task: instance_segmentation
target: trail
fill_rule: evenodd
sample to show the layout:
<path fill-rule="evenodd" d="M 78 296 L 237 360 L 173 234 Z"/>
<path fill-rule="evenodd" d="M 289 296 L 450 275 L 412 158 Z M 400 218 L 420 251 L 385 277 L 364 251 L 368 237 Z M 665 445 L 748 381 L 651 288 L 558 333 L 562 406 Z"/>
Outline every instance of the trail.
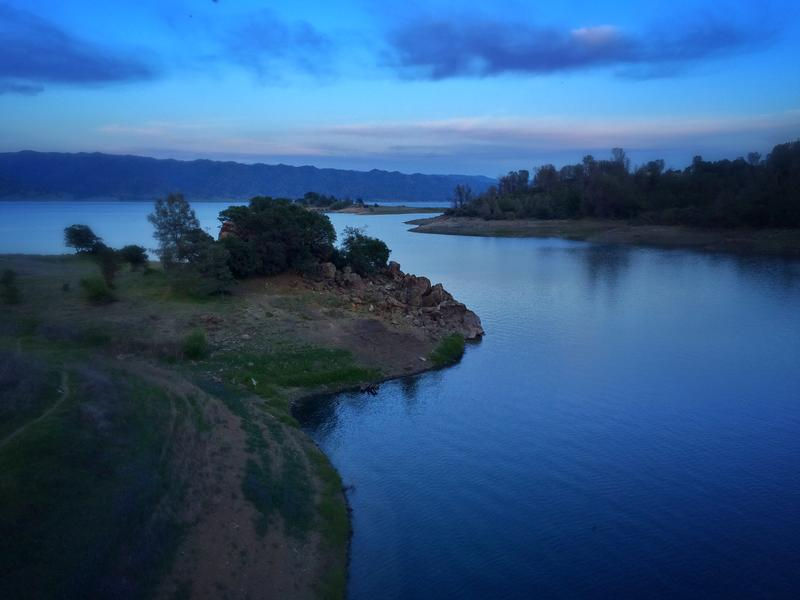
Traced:
<path fill-rule="evenodd" d="M 60 398 L 38 417 L 21 426 L 0 441 L 0 451 L 15 438 L 25 432 L 31 426 L 45 419 L 49 416 L 62 405 L 69 395 L 68 380 L 66 371 L 62 369 L 61 374 Z"/>

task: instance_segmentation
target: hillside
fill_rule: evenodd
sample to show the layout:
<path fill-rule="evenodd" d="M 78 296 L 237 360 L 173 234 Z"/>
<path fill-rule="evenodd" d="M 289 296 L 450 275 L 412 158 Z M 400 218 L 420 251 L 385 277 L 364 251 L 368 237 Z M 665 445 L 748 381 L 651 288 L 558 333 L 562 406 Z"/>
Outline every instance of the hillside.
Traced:
<path fill-rule="evenodd" d="M 474 176 L 407 174 L 377 170 L 366 172 L 301 166 L 250 164 L 204 160 L 186 161 L 94 153 L 45 153 L 22 151 L 13 153 L 0 153 L 0 199 L 59 197 L 78 199 L 113 197 L 122 200 L 151 200 L 157 196 L 178 191 L 195 200 L 237 200 L 259 195 L 295 198 L 311 191 L 342 197 L 361 198 L 367 201 L 392 200 L 411 202 L 447 201 L 457 184 L 467 184 L 478 194 L 494 182 L 490 178 Z"/>

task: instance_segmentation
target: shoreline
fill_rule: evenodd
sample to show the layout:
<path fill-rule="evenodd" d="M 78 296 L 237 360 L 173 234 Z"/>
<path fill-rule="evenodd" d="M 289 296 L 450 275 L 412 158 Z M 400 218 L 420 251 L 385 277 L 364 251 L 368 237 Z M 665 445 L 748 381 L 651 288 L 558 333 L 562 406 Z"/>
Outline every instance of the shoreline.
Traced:
<path fill-rule="evenodd" d="M 439 214 L 444 213 L 445 207 L 432 207 L 428 206 L 420 207 L 416 207 L 404 205 L 396 206 L 380 205 L 376 206 L 368 205 L 361 207 L 356 205 L 345 208 L 336 210 L 318 209 L 325 214 L 344 214 L 367 215 L 375 216 L 388 215 L 417 214 Z"/>
<path fill-rule="evenodd" d="M 159 516 L 182 533 L 158 549 L 165 570 L 156 583 L 154 598 L 169 598 L 188 589 L 245 588 L 262 597 L 285 597 L 289 589 L 298 597 L 345 597 L 353 526 L 347 491 L 334 464 L 293 416 L 305 402 L 346 392 L 370 393 L 370 386 L 443 368 L 430 357 L 451 331 L 474 337 L 483 334 L 478 317 L 427 278 L 404 274 L 395 262 L 383 273 L 364 278 L 324 263 L 315 277 L 288 274 L 245 280 L 228 296 L 197 299 L 174 295 L 161 269 L 148 272 L 126 270 L 117 275 L 116 302 L 100 305 L 88 304 L 80 291 L 80 280 L 96 271 L 94 262 L 72 255 L 0 255 L 0 267 L 17 271 L 21 302 L 3 311 L 0 325 L 0 359 L 17 365 L 9 373 L 23 381 L 42 378 L 33 367 L 69 378 L 71 390 L 85 390 L 49 420 L 54 431 L 63 430 L 62 420 L 78 412 L 92 416 L 68 435 L 84 436 L 100 416 L 137 436 L 135 421 L 119 421 L 111 407 L 140 402 L 163 415 L 149 422 L 155 433 L 151 443 L 121 456 L 108 457 L 103 445 L 97 446 L 99 453 L 121 470 L 142 451 L 166 452 L 165 497 L 155 506 L 140 506 L 137 514 Z M 12 441 L 23 460 L 8 478 L 27 478 L 26 465 L 37 456 L 24 435 Z M 189 333 L 203 331 L 209 347 L 204 356 L 190 357 L 181 349 Z M 42 476 L 74 477 L 67 465 L 58 460 Z M 32 534 L 33 523 L 22 519 L 17 526 L 21 540 Z M 43 413 L 19 415 L 23 425 Z M 122 478 L 116 485 L 126 491 L 133 483 Z M 280 490 L 293 490 L 289 504 Z M 72 512 L 94 497 L 91 493 Z"/>
<path fill-rule="evenodd" d="M 800 258 L 800 229 L 702 229 L 668 225 L 635 225 L 622 221 L 596 220 L 486 220 L 474 217 L 456 217 L 443 215 L 438 217 L 410 220 L 406 224 L 416 226 L 409 230 L 416 233 L 474 236 L 481 237 L 553 237 L 599 244 L 630 245 L 730 253 L 746 255 L 761 255 L 794 258 Z"/>

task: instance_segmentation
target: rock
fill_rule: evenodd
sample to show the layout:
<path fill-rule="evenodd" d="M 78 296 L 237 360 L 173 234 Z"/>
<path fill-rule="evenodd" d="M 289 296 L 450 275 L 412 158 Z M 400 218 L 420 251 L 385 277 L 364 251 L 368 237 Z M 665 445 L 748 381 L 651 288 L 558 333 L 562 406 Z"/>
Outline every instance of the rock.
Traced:
<path fill-rule="evenodd" d="M 403 275 L 402 270 L 401 272 L 400 264 L 395 261 L 389 261 L 387 269 L 387 274 L 394 279 L 400 279 Z"/>
<path fill-rule="evenodd" d="M 439 283 L 431 287 L 427 294 L 422 297 L 421 302 L 422 306 L 427 307 L 434 307 L 446 301 L 453 301 L 453 297 L 443 287 L 441 283 Z"/>
<path fill-rule="evenodd" d="M 476 339 L 482 337 L 485 333 L 480 320 L 476 313 L 470 310 L 467 310 L 462 317 L 462 324 L 464 328 L 464 335 L 465 339 Z"/>
<path fill-rule="evenodd" d="M 345 278 L 352 273 L 352 270 L 350 266 L 348 265 L 349 266 L 345 266 L 342 270 L 343 277 L 345 277 Z"/>
<path fill-rule="evenodd" d="M 404 299 L 405 303 L 411 306 L 417 307 L 421 305 L 423 296 L 428 293 L 431 287 L 430 279 L 423 277 L 419 277 L 412 275 L 408 275 L 403 278 L 402 284 Z"/>
<path fill-rule="evenodd" d="M 359 288 L 363 286 L 363 281 L 360 275 L 356 273 L 350 273 L 344 275 L 344 279 L 347 284 L 354 287 Z"/>
<path fill-rule="evenodd" d="M 319 265 L 319 272 L 320 276 L 324 279 L 329 280 L 335 279 L 337 272 L 336 266 L 332 263 L 328 262 L 324 262 Z"/>

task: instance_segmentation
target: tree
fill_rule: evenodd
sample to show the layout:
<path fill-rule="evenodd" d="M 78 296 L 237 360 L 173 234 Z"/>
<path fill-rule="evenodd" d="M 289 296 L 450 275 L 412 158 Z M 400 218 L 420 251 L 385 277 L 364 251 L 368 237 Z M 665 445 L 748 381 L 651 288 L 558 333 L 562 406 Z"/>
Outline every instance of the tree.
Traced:
<path fill-rule="evenodd" d="M 469 185 L 463 184 L 457 184 L 454 190 L 452 200 L 453 208 L 458 209 L 462 209 L 471 202 L 473 194 Z"/>
<path fill-rule="evenodd" d="M 99 242 L 94 251 L 94 257 L 100 268 L 103 279 L 108 288 L 114 289 L 114 279 L 120 267 L 118 253 L 113 249 Z"/>
<path fill-rule="evenodd" d="M 75 249 L 76 253 L 89 253 L 95 251 L 97 245 L 103 241 L 91 230 L 89 226 L 81 224 L 76 224 L 64 228 L 64 235 L 65 245 Z"/>
<path fill-rule="evenodd" d="M 170 194 L 165 198 L 156 200 L 153 213 L 148 215 L 148 219 L 153 225 L 155 229 L 154 236 L 159 243 L 158 255 L 165 267 L 170 267 L 177 262 L 187 262 L 187 253 L 190 249 L 193 235 L 196 239 L 196 232 L 201 231 L 199 222 L 194 211 L 181 194 Z"/>
<path fill-rule="evenodd" d="M 333 252 L 336 232 L 327 216 L 304 208 L 287 200 L 275 199 L 268 197 L 254 197 L 248 206 L 233 206 L 221 212 L 219 218 L 224 225 L 229 223 L 232 237 L 238 238 L 239 242 L 224 240 L 231 255 L 231 270 L 238 276 L 249 274 L 273 275 L 291 269 L 303 269 L 315 262 L 329 260 Z"/>
<path fill-rule="evenodd" d="M 131 270 L 136 270 L 147 263 L 147 253 L 144 247 L 136 245 L 127 245 L 120 249 L 118 253 L 121 260 L 128 263 L 131 267 Z"/>
<path fill-rule="evenodd" d="M 390 250 L 384 242 L 376 238 L 365 235 L 362 229 L 354 227 L 345 227 L 342 248 L 346 263 L 350 265 L 353 270 L 361 275 L 369 275 L 387 267 Z"/>

